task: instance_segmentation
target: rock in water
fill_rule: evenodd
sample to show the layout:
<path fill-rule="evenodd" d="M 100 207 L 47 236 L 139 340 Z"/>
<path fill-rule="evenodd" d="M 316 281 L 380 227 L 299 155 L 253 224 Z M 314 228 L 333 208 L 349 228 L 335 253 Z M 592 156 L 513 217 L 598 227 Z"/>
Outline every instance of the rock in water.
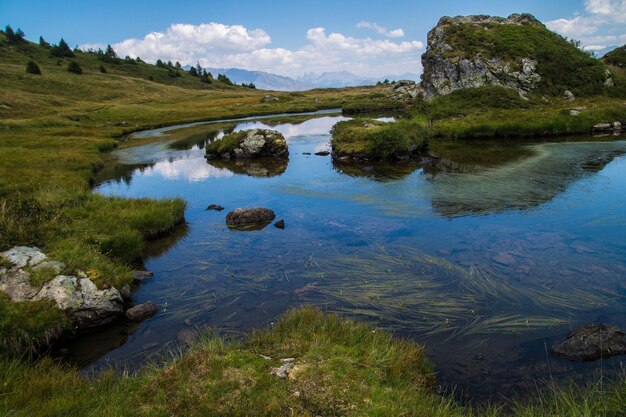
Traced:
<path fill-rule="evenodd" d="M 626 354 L 626 334 L 620 331 L 618 327 L 599 323 L 580 327 L 572 331 L 568 336 L 565 341 L 559 343 L 552 348 L 553 353 L 571 360 L 580 361 L 591 361 L 610 356 L 617 355 Z"/>
<path fill-rule="evenodd" d="M 216 204 L 210 204 L 206 209 L 206 211 L 208 211 L 212 210 L 220 212 L 225 208 L 221 206 Z"/>
<path fill-rule="evenodd" d="M 259 230 L 270 224 L 275 218 L 275 214 L 271 209 L 256 207 L 258 208 L 238 208 L 228 214 L 226 218 L 226 222 L 229 228 L 239 230 Z"/>
<path fill-rule="evenodd" d="M 287 143 L 283 135 L 277 131 L 262 129 L 253 129 L 233 133 L 225 136 L 221 139 L 207 144 L 206 149 L 206 157 L 209 159 L 220 158 L 225 160 L 238 159 L 245 159 L 265 157 L 285 158 L 289 156 Z"/>
<path fill-rule="evenodd" d="M 142 321 L 153 316 L 157 313 L 157 305 L 153 301 L 150 301 L 137 305 L 131 308 L 126 311 L 126 316 L 129 320 L 138 321 Z"/>
<path fill-rule="evenodd" d="M 280 229 L 284 229 L 285 227 L 285 223 L 283 219 L 282 219 L 278 221 L 273 225 L 277 228 Z"/>
<path fill-rule="evenodd" d="M 138 270 L 134 270 L 132 273 L 132 277 L 135 282 L 143 282 L 148 280 L 153 277 L 153 273 L 150 271 Z"/>

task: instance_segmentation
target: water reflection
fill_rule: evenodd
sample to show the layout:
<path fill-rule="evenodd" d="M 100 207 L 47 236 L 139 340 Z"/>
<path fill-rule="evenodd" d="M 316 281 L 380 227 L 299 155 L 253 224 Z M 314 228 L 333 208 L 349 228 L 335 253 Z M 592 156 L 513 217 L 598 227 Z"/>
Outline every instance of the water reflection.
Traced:
<path fill-rule="evenodd" d="M 622 142 L 603 143 L 593 142 L 571 142 L 566 143 L 548 143 L 527 145 L 518 153 L 531 155 L 497 166 L 469 166 L 461 157 L 458 161 L 442 160 L 435 164 L 434 174 L 431 180 L 431 197 L 433 209 L 438 213 L 445 216 L 455 216 L 473 213 L 490 213 L 509 210 L 525 210 L 548 202 L 567 189 L 571 183 L 601 170 L 616 157 L 626 152 L 626 144 Z"/>
<path fill-rule="evenodd" d="M 156 275 L 133 294 L 134 302 L 153 300 L 160 305 L 160 314 L 122 335 L 124 343 L 111 351 L 92 348 L 104 357 L 81 353 L 91 349 L 85 340 L 76 354 L 96 367 L 111 363 L 132 367 L 159 350 L 178 342 L 181 334 L 196 326 L 212 326 L 229 333 L 269 326 L 285 308 L 307 304 L 359 317 L 426 344 L 442 382 L 472 396 L 524 392 L 544 377 L 582 377 L 598 364 L 571 364 L 556 358 L 546 362 L 545 349 L 577 323 L 607 321 L 625 327 L 626 209 L 622 198 L 626 189 L 626 141 L 608 142 L 518 143 L 509 147 L 498 141 L 476 143 L 440 142 L 432 148 L 436 157 L 423 163 L 377 164 L 366 166 L 334 164 L 329 157 L 305 155 L 329 146 L 329 128 L 341 118 L 324 116 L 310 120 L 269 120 L 169 130 L 176 147 L 161 143 L 116 152 L 120 162 L 151 164 L 127 176 L 131 182 L 102 182 L 96 191 L 106 195 L 161 197 L 182 196 L 189 204 L 186 214 L 188 226 L 175 240 L 149 250 L 146 265 Z M 267 168 L 260 160 L 232 164 L 204 159 L 203 143 L 229 131 L 266 126 L 280 130 L 288 139 L 290 163 Z M 283 231 L 272 227 L 246 233 L 229 231 L 225 223 L 226 213 L 235 207 L 268 206 L 287 224 Z M 205 211 L 208 203 L 225 206 L 225 212 Z M 603 361 L 604 372 L 618 367 L 618 360 Z"/>
<path fill-rule="evenodd" d="M 333 158 L 333 168 L 339 173 L 354 177 L 362 177 L 377 181 L 386 181 L 402 179 L 424 166 L 420 161 L 400 161 L 393 163 L 362 163 L 342 162 Z"/>
<path fill-rule="evenodd" d="M 283 174 L 287 168 L 289 160 L 288 158 L 257 158 L 249 160 L 244 159 L 240 160 L 230 160 L 230 161 L 210 159 L 206 162 L 211 166 L 223 170 L 227 170 L 233 173 L 246 175 L 254 177 L 273 177 Z"/>

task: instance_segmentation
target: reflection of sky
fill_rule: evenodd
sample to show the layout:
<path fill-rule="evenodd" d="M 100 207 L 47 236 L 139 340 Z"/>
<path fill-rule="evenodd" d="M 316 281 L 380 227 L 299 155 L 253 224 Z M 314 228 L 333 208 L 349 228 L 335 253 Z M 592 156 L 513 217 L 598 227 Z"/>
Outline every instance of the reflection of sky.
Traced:
<path fill-rule="evenodd" d="M 194 159 L 183 159 L 171 161 L 165 161 L 159 162 L 152 167 L 145 170 L 143 175 L 148 176 L 160 176 L 168 180 L 177 180 L 182 179 L 191 182 L 197 182 L 209 178 L 218 178 L 229 177 L 234 175 L 231 171 L 209 165 L 204 158 L 198 158 Z"/>
<path fill-rule="evenodd" d="M 234 131 L 238 131 L 250 129 L 266 129 L 279 131 L 287 139 L 289 139 L 301 136 L 327 136 L 333 125 L 349 118 L 339 117 L 321 117 L 317 118 L 311 119 L 299 124 L 282 124 L 274 126 L 270 126 L 260 122 L 250 122 L 239 124 Z"/>

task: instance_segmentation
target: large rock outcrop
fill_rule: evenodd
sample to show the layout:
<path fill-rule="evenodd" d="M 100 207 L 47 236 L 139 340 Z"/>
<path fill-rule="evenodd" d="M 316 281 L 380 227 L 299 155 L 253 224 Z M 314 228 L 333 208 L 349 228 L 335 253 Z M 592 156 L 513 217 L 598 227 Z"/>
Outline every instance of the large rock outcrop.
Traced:
<path fill-rule="evenodd" d="M 277 131 L 262 129 L 253 129 L 233 133 L 225 136 L 221 139 L 210 143 L 206 146 L 206 155 L 207 159 L 220 158 L 224 160 L 239 159 L 247 159 L 265 157 L 284 158 L 288 158 L 288 149 L 286 141 L 283 135 Z"/>
<path fill-rule="evenodd" d="M 571 89 L 576 93 L 593 94 L 602 91 L 607 85 L 607 74 L 604 66 L 564 38 L 548 30 L 540 21 L 528 14 L 514 14 L 506 18 L 481 15 L 471 16 L 443 17 L 429 33 L 426 53 L 422 55 L 423 72 L 422 81 L 426 100 L 461 89 L 494 86 L 515 89 L 523 96 L 530 92 L 538 90 L 547 94 L 562 94 L 565 89 Z"/>
<path fill-rule="evenodd" d="M 0 253 L 0 257 L 11 266 L 0 268 L 0 291 L 6 293 L 13 302 L 26 302 L 44 300 L 54 301 L 59 309 L 67 312 L 73 317 L 78 328 L 88 328 L 110 323 L 123 313 L 123 301 L 120 293 L 116 288 L 100 289 L 81 271 L 77 271 L 76 275 L 64 275 L 59 273 L 66 267 L 62 263 L 48 260 L 47 256 L 35 247 L 15 247 L 7 251 Z M 33 285 L 30 279 L 32 272 L 44 268 L 48 270 L 57 275 L 40 287 Z"/>

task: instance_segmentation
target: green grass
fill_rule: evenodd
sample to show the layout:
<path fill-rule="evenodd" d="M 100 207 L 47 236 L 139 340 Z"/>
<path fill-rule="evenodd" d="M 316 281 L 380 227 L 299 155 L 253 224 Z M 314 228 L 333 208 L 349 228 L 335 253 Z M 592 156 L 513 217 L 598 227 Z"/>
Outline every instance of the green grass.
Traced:
<path fill-rule="evenodd" d="M 206 149 L 207 153 L 216 153 L 220 154 L 224 153 L 228 153 L 232 151 L 246 135 L 248 133 L 245 131 L 239 131 L 241 132 L 236 132 L 225 135 L 222 139 L 216 140 L 206 145 Z"/>
<path fill-rule="evenodd" d="M 620 416 L 626 404 L 626 383 L 599 384 L 584 388 L 554 386 L 527 403 L 513 403 L 506 407 L 485 406 L 476 408 L 462 407 L 452 399 L 434 393 L 434 376 L 422 347 L 412 342 L 395 338 L 385 331 L 309 308 L 288 311 L 271 330 L 254 333 L 243 341 L 226 341 L 210 332 L 200 333 L 196 342 L 186 353 L 175 355 L 163 365 L 146 367 L 134 375 L 116 373 L 110 370 L 84 376 L 75 368 L 45 358 L 36 362 L 0 357 L 0 414 L 15 416 L 187 416 L 281 416 L 286 415 L 309 416 L 439 416 L 443 417 L 486 416 Z M 281 379 L 270 374 L 271 367 L 281 366 L 283 358 L 293 358 L 293 366 L 288 377 Z"/>
<path fill-rule="evenodd" d="M 618 48 L 608 53 L 602 57 L 602 61 L 608 64 L 624 69 L 626 69 L 626 45 Z"/>
<path fill-rule="evenodd" d="M 626 77 L 618 70 L 613 74 L 617 85 L 608 94 L 589 97 L 580 97 L 572 102 L 565 102 L 561 96 L 551 96 L 531 95 L 528 100 L 521 99 L 516 91 L 498 87 L 485 87 L 457 90 L 444 96 L 437 97 L 429 102 L 419 100 L 410 112 L 408 117 L 425 129 L 430 137 L 463 139 L 486 138 L 518 138 L 562 136 L 580 134 L 589 134 L 595 124 L 601 123 L 626 122 L 626 94 L 622 94 L 620 88 L 626 88 Z M 579 113 L 573 116 L 570 110 L 574 110 Z"/>
<path fill-rule="evenodd" d="M 408 121 L 399 121 L 395 123 L 386 123 L 368 119 L 355 119 L 337 123 L 332 130 L 332 145 L 334 156 L 338 158 L 346 157 L 350 159 L 363 159 L 386 160 L 413 155 L 425 149 L 425 130 L 416 124 Z"/>
<path fill-rule="evenodd" d="M 17 303 L 12 303 L 6 295 L 0 292 L 0 333 L 2 337 L 0 341 L 0 357 L 3 351 L 30 353 L 35 352 L 39 347 L 44 346 L 57 337 L 65 330 L 71 328 L 71 323 L 65 313 L 57 309 L 53 301 L 44 301 Z"/>

